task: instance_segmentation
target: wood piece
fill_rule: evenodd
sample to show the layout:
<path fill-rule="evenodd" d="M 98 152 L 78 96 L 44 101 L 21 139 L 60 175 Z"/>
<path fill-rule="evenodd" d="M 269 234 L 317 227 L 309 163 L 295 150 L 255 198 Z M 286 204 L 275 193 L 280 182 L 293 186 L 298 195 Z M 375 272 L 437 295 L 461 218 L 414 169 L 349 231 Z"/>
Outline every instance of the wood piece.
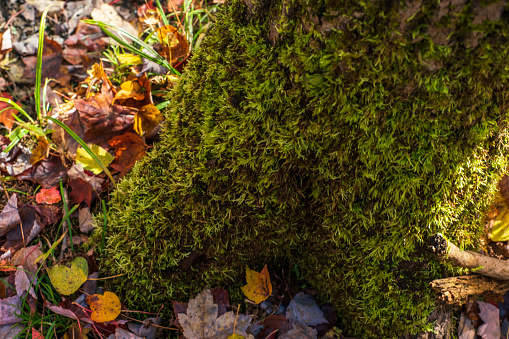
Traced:
<path fill-rule="evenodd" d="M 438 300 L 450 305 L 461 305 L 470 299 L 489 293 L 494 294 L 502 294 L 509 290 L 509 280 L 500 280 L 478 275 L 469 275 L 463 276 L 453 277 L 435 280 L 431 282 L 431 287 L 436 291 Z"/>
<path fill-rule="evenodd" d="M 470 251 L 463 251 L 455 245 L 447 240 L 442 234 L 436 234 L 428 239 L 429 250 L 438 256 L 439 258 L 450 261 L 453 265 L 465 268 L 476 269 L 474 273 L 483 275 L 503 280 L 509 280 L 509 261 L 489 257 L 482 254 Z"/>

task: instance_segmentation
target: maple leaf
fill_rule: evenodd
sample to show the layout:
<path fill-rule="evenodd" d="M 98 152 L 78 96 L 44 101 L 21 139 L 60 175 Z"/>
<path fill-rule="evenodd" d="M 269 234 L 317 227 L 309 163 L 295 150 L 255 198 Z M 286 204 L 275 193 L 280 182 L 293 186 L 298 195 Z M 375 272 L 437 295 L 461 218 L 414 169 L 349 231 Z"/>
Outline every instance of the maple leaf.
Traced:
<path fill-rule="evenodd" d="M 218 317 L 218 305 L 213 303 L 213 297 L 211 292 L 208 288 L 199 293 L 194 299 L 190 299 L 187 310 L 187 314 L 181 313 L 177 314 L 178 320 L 183 329 L 183 332 L 186 339 L 206 339 L 225 338 L 235 333 L 248 337 L 246 330 L 249 326 L 252 319 L 251 315 L 240 315 L 236 316 L 234 312 L 230 311 Z"/>
<path fill-rule="evenodd" d="M 267 299 L 271 295 L 272 291 L 272 287 L 268 270 L 267 265 L 265 265 L 262 271 L 259 273 L 246 267 L 246 275 L 247 285 L 241 287 L 242 292 L 246 295 L 247 298 L 258 304 Z"/>

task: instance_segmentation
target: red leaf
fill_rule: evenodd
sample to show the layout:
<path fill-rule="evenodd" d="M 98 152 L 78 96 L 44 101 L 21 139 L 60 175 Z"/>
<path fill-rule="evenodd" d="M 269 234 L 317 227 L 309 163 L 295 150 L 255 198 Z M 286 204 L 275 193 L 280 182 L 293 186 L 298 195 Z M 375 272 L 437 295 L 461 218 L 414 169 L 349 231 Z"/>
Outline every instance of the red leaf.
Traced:
<path fill-rule="evenodd" d="M 78 204 L 82 202 L 86 202 L 89 207 L 91 206 L 92 194 L 92 188 L 85 180 L 77 178 L 79 179 L 73 179 L 68 182 L 69 187 L 71 187 L 70 198 L 72 204 Z"/>
<path fill-rule="evenodd" d="M 36 202 L 39 204 L 54 204 L 60 202 L 61 200 L 60 192 L 54 187 L 53 187 L 49 189 L 42 189 L 41 192 L 37 193 L 36 196 Z"/>

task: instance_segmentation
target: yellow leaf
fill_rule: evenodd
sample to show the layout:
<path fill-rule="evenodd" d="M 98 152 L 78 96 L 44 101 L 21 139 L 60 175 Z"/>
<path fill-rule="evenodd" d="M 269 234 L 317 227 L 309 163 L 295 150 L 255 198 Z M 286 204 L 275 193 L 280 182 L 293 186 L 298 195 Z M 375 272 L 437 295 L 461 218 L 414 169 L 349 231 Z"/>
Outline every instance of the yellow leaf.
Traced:
<path fill-rule="evenodd" d="M 134 121 L 134 129 L 140 136 L 143 135 L 143 132 L 149 132 L 157 126 L 160 122 L 164 120 L 164 118 L 161 114 L 158 108 L 153 104 L 149 104 L 140 108 L 140 110 L 135 114 Z"/>
<path fill-rule="evenodd" d="M 121 54 L 117 55 L 117 57 L 119 61 L 122 65 L 131 64 L 141 64 L 142 62 L 141 58 L 139 56 L 132 54 L 126 53 L 128 54 Z"/>
<path fill-rule="evenodd" d="M 87 71 L 91 79 L 102 79 L 105 74 L 104 75 L 104 70 L 101 63 L 101 65 L 100 65 L 96 63 L 91 67 L 91 69 Z"/>
<path fill-rule="evenodd" d="M 509 207 L 507 201 L 501 196 L 500 192 L 497 192 L 495 199 L 496 206 L 498 213 L 495 219 L 491 232 L 491 240 L 496 242 L 500 242 L 509 240 Z"/>
<path fill-rule="evenodd" d="M 114 101 L 116 100 L 123 99 L 127 99 L 132 98 L 136 100 L 143 100 L 145 97 L 145 93 L 146 89 L 142 87 L 138 81 L 125 81 L 125 82 L 121 84 L 121 89 L 115 96 Z"/>
<path fill-rule="evenodd" d="M 227 337 L 227 339 L 245 339 L 245 337 L 241 335 L 237 334 L 235 334 L 235 333 Z"/>
<path fill-rule="evenodd" d="M 76 162 L 77 162 L 83 165 L 83 168 L 92 171 L 95 175 L 100 174 L 103 170 L 97 162 L 81 147 L 78 147 L 76 154 Z M 109 153 L 103 148 L 97 145 L 89 144 L 89 147 L 92 151 L 102 162 L 106 167 L 114 160 L 114 156 Z"/>
<path fill-rule="evenodd" d="M 259 273 L 250 269 L 246 266 L 246 275 L 247 285 L 241 287 L 242 292 L 246 295 L 247 298 L 253 301 L 258 304 L 267 299 L 271 295 L 272 291 L 272 287 L 267 266 L 266 264 L 260 273 Z"/>
<path fill-rule="evenodd" d="M 103 295 L 95 294 L 88 297 L 86 299 L 92 311 L 90 318 L 95 322 L 104 322 L 111 321 L 117 318 L 120 313 L 121 309 L 121 304 L 119 299 L 117 295 L 111 292 L 106 291 Z"/>
<path fill-rule="evenodd" d="M 71 268 L 64 265 L 57 265 L 53 267 L 47 269 L 48 274 L 51 281 L 56 290 L 63 295 L 69 295 L 73 293 L 78 290 L 81 285 L 87 280 L 88 272 L 88 264 L 86 260 L 82 257 L 78 257 L 71 262 Z"/>

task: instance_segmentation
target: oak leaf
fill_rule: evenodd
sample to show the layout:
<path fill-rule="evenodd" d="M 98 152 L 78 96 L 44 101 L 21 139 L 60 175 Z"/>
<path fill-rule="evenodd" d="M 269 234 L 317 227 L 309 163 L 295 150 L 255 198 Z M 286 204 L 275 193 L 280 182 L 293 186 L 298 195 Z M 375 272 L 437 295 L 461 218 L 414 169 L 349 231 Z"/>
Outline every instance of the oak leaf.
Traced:
<path fill-rule="evenodd" d="M 86 299 L 92 311 L 90 318 L 95 322 L 101 323 L 104 322 L 111 321 L 117 318 L 121 311 L 121 304 L 119 299 L 117 295 L 111 292 L 107 291 L 103 295 L 95 294 L 88 297 Z"/>
<path fill-rule="evenodd" d="M 78 290 L 81 285 L 87 280 L 88 272 L 88 265 L 87 260 L 81 257 L 78 257 L 71 262 L 71 268 L 64 265 L 57 265 L 47 269 L 48 274 L 51 281 L 56 290 L 60 293 L 64 295 L 69 295 L 73 293 Z"/>
<path fill-rule="evenodd" d="M 247 285 L 241 287 L 242 292 L 246 295 L 247 298 L 258 304 L 267 299 L 271 295 L 272 291 L 272 287 L 268 270 L 267 265 L 265 265 L 262 271 L 259 273 L 246 267 L 246 275 Z"/>

